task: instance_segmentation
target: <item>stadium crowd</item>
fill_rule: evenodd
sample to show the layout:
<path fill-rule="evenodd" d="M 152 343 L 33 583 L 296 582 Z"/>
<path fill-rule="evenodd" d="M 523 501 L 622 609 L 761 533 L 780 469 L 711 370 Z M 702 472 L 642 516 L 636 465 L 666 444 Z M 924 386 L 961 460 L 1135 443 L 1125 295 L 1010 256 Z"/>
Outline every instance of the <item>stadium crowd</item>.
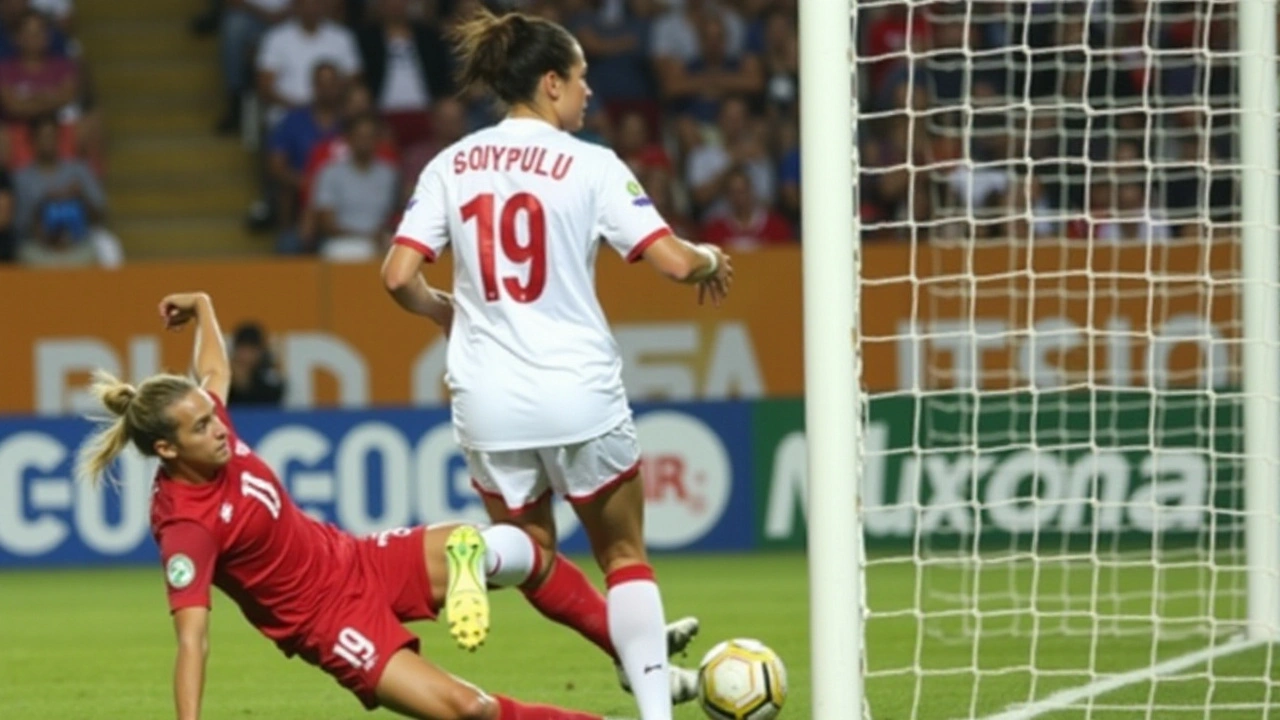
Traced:
<path fill-rule="evenodd" d="M 90 73 L 76 36 L 73 0 L 0 0 L 0 264 L 16 260 L 36 266 L 55 256 L 73 256 L 112 267 L 122 261 L 121 243 L 104 226 L 106 199 L 99 177 L 102 163 L 101 120 Z"/>
<path fill-rule="evenodd" d="M 1201 236 L 1209 225 L 1231 221 L 1237 192 L 1231 173 L 1235 115 L 1224 110 L 1234 98 L 1232 4 L 1202 0 L 1053 0 L 880 0 L 858 3 L 860 210 L 867 239 L 1067 238 L 1107 242 Z M 207 14 L 193 21 L 194 31 L 217 34 L 225 106 L 217 131 L 259 138 L 262 198 L 249 212 L 251 226 L 275 237 L 277 251 L 356 259 L 380 256 L 419 171 L 444 146 L 501 116 L 484 96 L 456 95 L 446 33 L 451 25 L 471 13 L 481 0 L 214 0 Z M 631 165 L 644 188 L 678 234 L 738 251 L 798 241 L 800 199 L 797 0 L 487 0 L 494 10 L 516 9 L 561 21 L 581 40 L 594 96 L 581 137 L 611 146 Z M 7 173 L 0 178 L 0 261 L 75 246 L 117 258 L 119 244 L 99 224 L 106 201 L 95 177 L 101 154 L 93 92 L 72 32 L 71 0 L 0 0 L 0 105 L 6 120 L 0 150 Z"/>
<path fill-rule="evenodd" d="M 449 26 L 474 12 L 477 1 L 351 0 L 246 0 L 224 3 L 219 15 L 228 107 L 218 129 L 239 133 L 245 100 L 254 102 L 264 120 L 264 196 L 254 217 L 260 228 L 277 233 L 279 250 L 345 259 L 379 255 L 419 172 L 440 149 L 469 132 L 497 120 L 500 110 L 483 95 L 456 95 L 447 37 Z M 490 5 L 494 10 L 517 9 L 559 21 L 579 37 L 588 60 L 594 97 L 581 137 L 611 146 L 629 162 L 652 199 L 678 233 L 740 249 L 795 241 L 798 201 L 796 0 L 670 3 L 659 0 L 551 0 Z"/>

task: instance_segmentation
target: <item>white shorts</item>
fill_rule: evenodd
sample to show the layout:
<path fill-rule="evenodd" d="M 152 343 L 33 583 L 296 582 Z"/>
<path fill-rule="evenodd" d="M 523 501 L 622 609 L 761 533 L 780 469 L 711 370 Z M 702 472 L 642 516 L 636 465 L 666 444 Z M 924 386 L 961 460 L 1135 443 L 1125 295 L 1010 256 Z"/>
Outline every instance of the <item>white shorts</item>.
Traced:
<path fill-rule="evenodd" d="M 600 437 L 571 445 L 506 451 L 463 450 L 473 485 L 484 497 L 502 499 L 513 514 L 518 514 L 553 492 L 575 503 L 587 502 L 612 485 L 635 477 L 639 472 L 640 450 L 636 430 L 632 421 L 628 419 Z"/>

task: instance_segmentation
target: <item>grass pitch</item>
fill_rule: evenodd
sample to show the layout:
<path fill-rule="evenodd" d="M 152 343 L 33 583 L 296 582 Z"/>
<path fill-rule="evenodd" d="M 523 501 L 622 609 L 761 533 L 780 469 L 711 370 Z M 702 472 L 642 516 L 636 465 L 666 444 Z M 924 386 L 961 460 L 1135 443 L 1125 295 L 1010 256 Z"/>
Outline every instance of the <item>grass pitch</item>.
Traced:
<path fill-rule="evenodd" d="M 1137 566 L 1102 575 L 1088 565 L 997 564 L 973 574 L 942 566 L 921 571 L 909 562 L 873 562 L 868 579 L 868 598 L 876 617 L 868 626 L 871 707 L 876 720 L 933 720 L 986 715 L 1098 679 L 1084 670 L 1092 662 L 1097 673 L 1126 672 L 1206 647 L 1210 640 L 1194 630 L 1207 612 L 1227 621 L 1239 614 L 1237 579 L 1221 574 L 1213 580 L 1221 590 L 1206 607 L 1203 569 L 1173 567 L 1157 572 Z M 105 720 L 172 717 L 171 678 L 174 644 L 159 567 L 0 572 L 0 718 L 7 720 Z M 698 614 L 703 628 L 684 663 L 693 664 L 715 641 L 737 636 L 756 637 L 773 647 L 788 666 L 791 694 L 782 718 L 810 717 L 807 568 L 802 554 L 656 557 L 669 617 Z M 488 643 L 474 655 L 455 649 L 444 627 L 428 623 L 414 625 L 429 659 L 490 691 L 610 715 L 635 716 L 633 700 L 619 690 L 611 663 L 574 633 L 542 619 L 515 591 L 493 594 L 494 622 Z M 394 717 L 388 712 L 369 713 L 324 674 L 298 660 L 287 660 L 249 626 L 229 600 L 215 593 L 204 718 L 302 720 Z M 1201 664 L 1155 683 L 1140 682 L 1096 698 L 1092 710 L 1074 709 L 1042 715 L 1048 718 L 1259 718 L 1268 716 L 1280 672 L 1270 650 L 1263 647 Z M 677 720 L 701 718 L 693 705 L 677 708 Z M 974 613 L 971 598 L 981 598 L 982 614 Z M 827 720 L 858 717 L 852 710 Z"/>

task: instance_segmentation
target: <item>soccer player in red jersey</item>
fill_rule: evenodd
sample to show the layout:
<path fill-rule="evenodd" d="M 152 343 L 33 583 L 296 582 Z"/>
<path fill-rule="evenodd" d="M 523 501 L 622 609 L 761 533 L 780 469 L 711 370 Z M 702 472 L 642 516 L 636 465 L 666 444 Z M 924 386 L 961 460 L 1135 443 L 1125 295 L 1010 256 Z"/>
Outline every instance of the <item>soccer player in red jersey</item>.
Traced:
<path fill-rule="evenodd" d="M 401 528 L 361 539 L 310 518 L 294 504 L 271 468 L 238 437 L 223 401 L 231 381 L 229 363 L 211 300 L 204 294 L 177 294 L 164 298 L 159 308 L 167 328 L 176 329 L 194 320 L 197 324 L 193 368 L 199 382 L 173 375 L 157 375 L 134 387 L 99 372 L 92 389 L 114 417 L 84 448 L 77 469 L 81 477 L 100 478 L 127 444 L 160 459 L 152 500 L 151 529 L 159 547 L 178 644 L 173 685 L 178 720 L 199 719 L 205 673 L 211 586 L 217 586 L 237 604 L 248 621 L 288 656 L 296 655 L 326 671 L 370 709 L 381 706 L 412 718 L 439 720 L 600 720 L 596 715 L 491 696 L 443 670 L 418 654 L 418 640 L 401 622 L 435 618 L 443 606 L 459 643 L 483 636 L 489 623 L 486 585 L 521 584 L 529 579 L 528 566 L 511 573 L 488 550 L 489 539 L 500 545 L 521 530 L 505 524 L 482 530 L 469 526 Z"/>

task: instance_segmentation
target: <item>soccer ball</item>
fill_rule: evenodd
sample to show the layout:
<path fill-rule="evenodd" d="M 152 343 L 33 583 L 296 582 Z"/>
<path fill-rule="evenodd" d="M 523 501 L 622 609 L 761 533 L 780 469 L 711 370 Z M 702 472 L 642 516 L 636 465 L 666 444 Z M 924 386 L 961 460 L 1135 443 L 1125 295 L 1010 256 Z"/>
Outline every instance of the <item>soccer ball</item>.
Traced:
<path fill-rule="evenodd" d="M 771 720 L 779 714 L 787 696 L 787 684 L 785 668 L 777 653 L 756 639 L 733 639 L 718 644 L 705 655 L 699 667 L 699 701 L 706 715 L 714 720 Z"/>

